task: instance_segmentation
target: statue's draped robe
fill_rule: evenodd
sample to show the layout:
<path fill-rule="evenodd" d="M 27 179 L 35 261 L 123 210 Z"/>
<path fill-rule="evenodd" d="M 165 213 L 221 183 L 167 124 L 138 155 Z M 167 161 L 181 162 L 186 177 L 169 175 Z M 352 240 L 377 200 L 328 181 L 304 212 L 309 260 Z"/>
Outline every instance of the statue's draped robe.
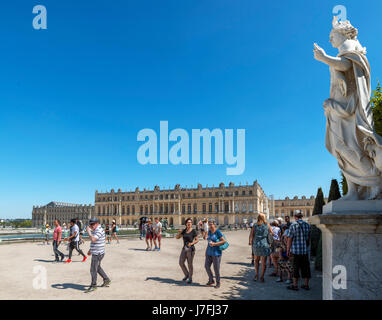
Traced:
<path fill-rule="evenodd" d="M 370 67 L 367 59 L 365 55 L 357 51 L 349 51 L 338 55 L 344 57 L 350 61 L 352 66 L 348 71 L 344 72 L 331 70 L 332 74 L 331 93 L 331 98 L 325 101 L 324 106 L 327 120 L 326 127 L 326 146 L 329 152 L 337 158 L 339 166 L 348 180 L 364 188 L 358 191 L 363 193 L 363 198 L 369 198 L 371 189 L 367 187 L 382 186 L 382 179 L 372 160 L 364 150 L 365 138 L 370 137 L 374 140 L 377 145 L 382 145 L 381 137 L 375 133 L 370 100 L 371 89 L 370 82 Z M 332 99 L 338 96 L 341 92 L 342 96 L 341 99 Z"/>

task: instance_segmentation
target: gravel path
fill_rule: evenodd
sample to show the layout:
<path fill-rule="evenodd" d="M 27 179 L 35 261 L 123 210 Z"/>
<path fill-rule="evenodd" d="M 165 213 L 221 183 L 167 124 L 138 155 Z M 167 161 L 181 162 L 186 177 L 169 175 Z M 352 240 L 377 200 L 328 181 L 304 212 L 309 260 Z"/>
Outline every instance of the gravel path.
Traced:
<path fill-rule="evenodd" d="M 250 264 L 250 248 L 248 244 L 248 231 L 238 231 L 224 232 L 231 246 L 223 253 L 221 270 L 222 284 L 220 290 L 204 286 L 208 279 L 204 267 L 204 254 L 206 246 L 206 241 L 202 240 L 196 245 L 196 253 L 194 261 L 194 285 L 187 285 L 182 282 L 183 275 L 178 264 L 179 255 L 182 245 L 182 240 L 170 239 L 163 239 L 161 252 L 145 252 L 145 242 L 138 239 L 121 240 L 119 245 L 115 242 L 106 246 L 106 254 L 102 264 L 105 271 L 113 281 L 109 288 L 99 288 L 94 292 L 87 294 L 83 290 L 90 284 L 90 259 L 82 264 L 81 257 L 74 252 L 72 264 L 53 263 L 54 257 L 51 245 L 44 245 L 40 243 L 24 243 L 4 245 L 0 246 L 1 255 L 0 264 L 1 283 L 0 288 L 0 299 L 151 299 L 252 299 L 256 300 L 267 299 L 322 299 L 322 279 L 320 273 L 313 272 L 310 291 L 301 290 L 297 292 L 287 290 L 285 283 L 276 283 L 275 278 L 266 276 L 265 283 L 256 283 L 252 281 L 254 271 Z M 46 289 L 34 289 L 33 283 L 39 284 L 38 278 L 46 271 Z M 89 241 L 82 246 L 83 252 L 88 253 Z M 61 245 L 60 249 L 66 254 L 65 246 Z M 272 271 L 267 270 L 267 275 Z M 98 285 L 102 282 L 99 278 Z"/>

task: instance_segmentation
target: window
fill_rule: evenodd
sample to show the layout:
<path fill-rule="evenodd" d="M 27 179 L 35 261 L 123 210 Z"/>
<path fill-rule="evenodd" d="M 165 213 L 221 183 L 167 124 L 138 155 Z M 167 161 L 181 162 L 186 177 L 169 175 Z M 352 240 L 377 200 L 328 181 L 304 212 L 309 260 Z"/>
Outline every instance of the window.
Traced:
<path fill-rule="evenodd" d="M 203 203 L 202 208 L 202 212 L 205 213 L 206 213 L 206 205 L 207 204 Z"/>
<path fill-rule="evenodd" d="M 211 214 L 212 210 L 212 203 L 209 203 L 209 211 Z"/>
<path fill-rule="evenodd" d="M 195 209 L 193 210 L 195 214 L 196 212 L 197 214 L 197 204 L 194 204 L 193 208 Z"/>
<path fill-rule="evenodd" d="M 188 213 L 191 213 L 191 204 L 188 204 Z"/>

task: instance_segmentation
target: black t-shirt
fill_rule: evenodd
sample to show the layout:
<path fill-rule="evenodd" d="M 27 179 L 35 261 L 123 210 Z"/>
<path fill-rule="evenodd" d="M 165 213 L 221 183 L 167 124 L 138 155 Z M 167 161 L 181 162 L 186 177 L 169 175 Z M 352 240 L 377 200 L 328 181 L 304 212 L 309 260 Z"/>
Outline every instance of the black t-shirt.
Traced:
<path fill-rule="evenodd" d="M 186 245 L 188 244 L 194 241 L 194 240 L 197 236 L 197 232 L 193 229 L 188 233 L 186 233 L 186 229 L 184 229 L 181 233 L 182 237 L 183 235 L 184 246 L 188 246 Z M 190 246 L 193 248 L 194 248 L 194 245 Z"/>

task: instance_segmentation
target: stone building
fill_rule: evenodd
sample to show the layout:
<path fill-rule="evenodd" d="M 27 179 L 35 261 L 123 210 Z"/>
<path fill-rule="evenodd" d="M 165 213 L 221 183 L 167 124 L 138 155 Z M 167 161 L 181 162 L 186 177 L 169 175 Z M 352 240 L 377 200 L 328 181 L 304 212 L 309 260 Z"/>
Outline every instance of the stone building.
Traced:
<path fill-rule="evenodd" d="M 292 217 L 296 210 L 300 210 L 303 214 L 305 219 L 312 216 L 315 201 L 315 197 L 312 195 L 309 199 L 304 196 L 300 198 L 296 196 L 291 200 L 288 196 L 284 199 L 274 200 L 274 217 L 283 217 L 287 215 Z M 325 203 L 327 200 L 325 197 Z"/>
<path fill-rule="evenodd" d="M 121 225 L 132 225 L 138 222 L 140 216 L 157 217 L 168 220 L 169 225 L 178 226 L 184 224 L 186 218 L 192 218 L 194 224 L 204 218 L 214 218 L 219 225 L 238 224 L 251 220 L 259 213 L 264 213 L 269 215 L 268 203 L 268 199 L 260 185 L 256 181 L 251 185 L 243 185 L 235 186 L 232 182 L 226 187 L 223 182 L 216 187 L 204 187 L 200 184 L 195 188 L 183 188 L 177 184 L 174 189 L 169 189 L 161 190 L 158 185 L 152 190 L 141 190 L 137 188 L 133 191 L 128 192 L 116 191 L 112 190 L 104 193 L 95 191 L 95 216 L 103 223 L 110 223 L 114 219 Z"/>
<path fill-rule="evenodd" d="M 46 205 L 42 206 L 33 206 L 32 215 L 32 227 L 40 227 L 44 225 L 48 224 L 52 227 L 54 219 L 58 219 L 63 223 L 69 224 L 70 220 L 78 217 L 81 221 L 87 222 L 94 213 L 94 206 L 90 204 L 88 205 L 74 204 L 59 202 L 51 202 Z"/>

